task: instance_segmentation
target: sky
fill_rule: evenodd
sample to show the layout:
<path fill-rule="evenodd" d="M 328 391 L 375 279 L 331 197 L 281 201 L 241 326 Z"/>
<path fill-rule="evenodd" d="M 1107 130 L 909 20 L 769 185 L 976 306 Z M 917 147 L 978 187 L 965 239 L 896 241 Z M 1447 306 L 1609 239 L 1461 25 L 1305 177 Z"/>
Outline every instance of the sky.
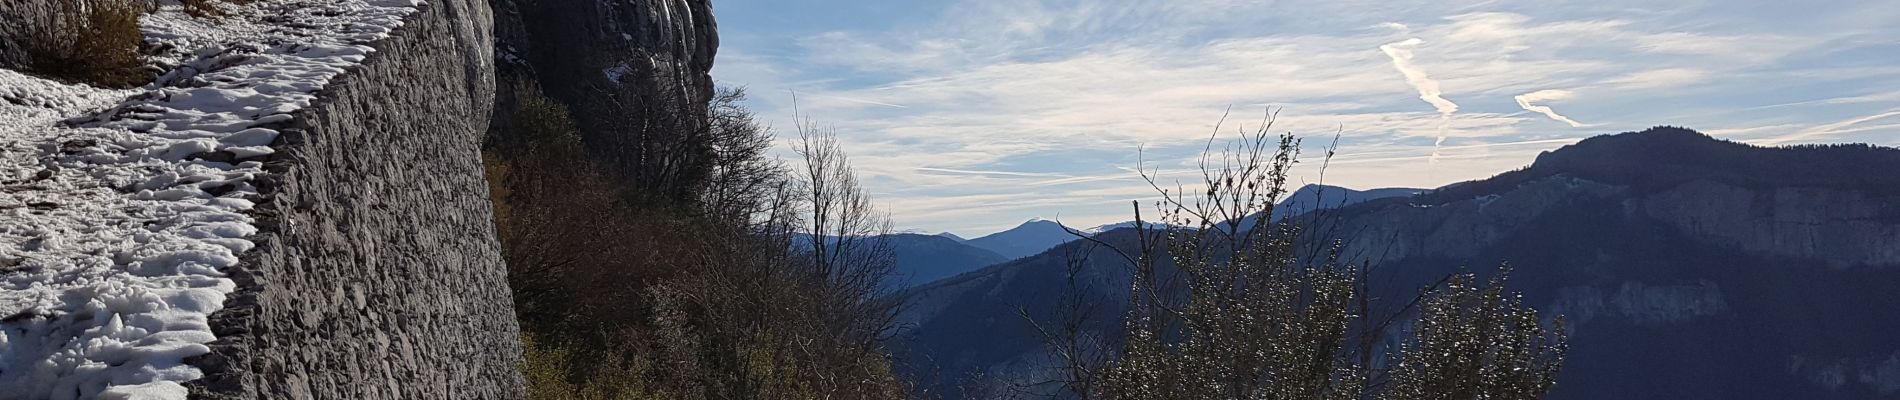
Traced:
<path fill-rule="evenodd" d="M 1158 198 L 1136 171 L 1155 171 L 1163 183 L 1195 180 L 1191 169 L 1211 138 L 1225 140 L 1258 128 L 1270 109 L 1278 113 L 1272 131 L 1306 138 L 1294 184 L 1323 183 L 1354 188 L 1431 187 L 1487 177 L 1527 165 L 1539 154 L 1588 137 L 1665 125 L 1685 126 L 1728 140 L 1767 145 L 1855 142 L 1900 147 L 1900 10 L 1900 1 L 1559 1 L 1359 0 L 1273 1 L 1204 0 L 714 0 L 721 43 L 713 75 L 720 84 L 747 88 L 749 108 L 787 137 L 798 116 L 836 132 L 868 191 L 900 229 L 979 236 L 1040 217 L 1084 227 L 1133 219 L 1130 201 Z M 1338 136 L 1337 155 L 1320 171 L 1322 148 Z"/>

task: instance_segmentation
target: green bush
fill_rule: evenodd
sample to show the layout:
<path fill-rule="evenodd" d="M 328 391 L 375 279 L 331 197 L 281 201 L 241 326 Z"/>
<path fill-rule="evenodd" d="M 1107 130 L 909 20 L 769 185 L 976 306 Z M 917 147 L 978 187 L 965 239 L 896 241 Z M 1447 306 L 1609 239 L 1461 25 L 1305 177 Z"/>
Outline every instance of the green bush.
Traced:
<path fill-rule="evenodd" d="M 520 337 L 523 349 L 522 363 L 520 369 L 527 386 L 527 400 L 562 400 L 575 397 L 577 392 L 575 385 L 570 382 L 572 358 L 568 349 L 557 344 L 551 345 L 538 342 L 532 334 L 525 334 Z"/>

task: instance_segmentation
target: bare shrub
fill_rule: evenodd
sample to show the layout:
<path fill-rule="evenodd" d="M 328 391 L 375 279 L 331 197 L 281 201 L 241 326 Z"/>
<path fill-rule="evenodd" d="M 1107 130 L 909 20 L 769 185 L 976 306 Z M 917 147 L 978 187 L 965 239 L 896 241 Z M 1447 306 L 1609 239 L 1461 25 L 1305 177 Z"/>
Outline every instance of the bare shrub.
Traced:
<path fill-rule="evenodd" d="M 82 83 L 109 88 L 132 88 L 148 82 L 152 77 L 138 48 L 144 39 L 139 27 L 139 18 L 145 10 L 131 0 L 71 0 L 57 3 L 61 10 L 53 21 L 34 34 L 26 45 L 31 72 L 66 82 Z"/>
<path fill-rule="evenodd" d="M 1552 328 L 1504 287 L 1509 269 L 1503 269 L 1484 286 L 1471 274 L 1454 275 L 1424 291 L 1409 303 L 1377 305 L 1368 299 L 1363 266 L 1341 260 L 1343 246 L 1321 222 L 1307 217 L 1272 223 L 1276 201 L 1287 193 L 1288 172 L 1298 161 L 1300 142 L 1291 135 L 1271 135 L 1271 113 L 1261 128 L 1216 151 L 1212 143 L 1200 162 L 1198 186 L 1164 185 L 1144 169 L 1143 176 L 1159 194 L 1160 228 L 1143 220 L 1137 203 L 1136 224 L 1141 249 L 1115 251 L 1134 267 L 1120 346 L 1079 346 L 1074 328 L 1053 334 L 1041 324 L 1034 325 L 1065 362 L 1064 386 L 1072 397 L 1115 399 L 1540 399 L 1553 385 L 1567 348 L 1560 317 Z M 1376 346 L 1389 340 L 1400 344 L 1396 352 Z M 1112 353 L 1106 360 L 1089 356 L 1097 350 Z"/>
<path fill-rule="evenodd" d="M 528 349 L 529 372 L 546 370 L 550 359 L 567 360 L 560 374 L 532 374 L 530 392 L 577 398 L 663 398 L 667 399 L 784 398 L 884 399 L 902 396 L 879 341 L 894 313 L 875 286 L 890 269 L 888 248 L 859 237 L 888 230 L 888 223 L 862 193 L 838 143 L 829 135 L 801 135 L 807 168 L 797 173 L 766 157 L 772 138 L 738 103 L 743 92 L 724 90 L 708 133 L 716 155 L 712 177 L 691 203 L 655 204 L 657 199 L 590 157 L 565 106 L 540 94 L 532 85 L 518 85 L 510 117 L 489 136 L 485 152 L 497 224 L 522 325 L 536 347 Z M 847 240 L 796 240 L 840 236 Z"/>

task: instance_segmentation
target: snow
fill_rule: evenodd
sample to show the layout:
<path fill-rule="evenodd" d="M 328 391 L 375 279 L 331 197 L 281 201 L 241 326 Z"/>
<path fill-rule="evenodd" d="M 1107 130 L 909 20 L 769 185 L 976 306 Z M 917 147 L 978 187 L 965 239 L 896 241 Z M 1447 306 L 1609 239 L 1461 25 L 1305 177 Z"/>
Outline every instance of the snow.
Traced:
<path fill-rule="evenodd" d="M 255 246 L 246 238 L 258 232 L 248 212 L 259 192 L 250 180 L 264 173 L 261 162 L 244 158 L 268 156 L 279 133 L 269 125 L 291 121 L 291 113 L 311 106 L 317 91 L 375 51 L 367 43 L 384 38 L 422 3 L 414 0 L 349 0 L 314 3 L 292 0 L 265 0 L 242 6 L 224 5 L 229 16 L 207 21 L 187 16 L 174 5 L 141 19 L 148 44 L 162 51 L 155 61 L 168 72 L 143 89 L 119 91 L 56 83 L 0 68 L 0 399 L 183 399 L 188 395 L 183 383 L 203 377 L 185 359 L 210 352 L 207 344 L 216 340 L 207 321 L 236 287 L 220 270 L 239 264 L 239 256 Z"/>
<path fill-rule="evenodd" d="M 631 70 L 628 66 L 622 65 L 607 68 L 602 70 L 604 77 L 611 82 L 615 84 L 621 84 L 625 76 L 632 74 Z"/>

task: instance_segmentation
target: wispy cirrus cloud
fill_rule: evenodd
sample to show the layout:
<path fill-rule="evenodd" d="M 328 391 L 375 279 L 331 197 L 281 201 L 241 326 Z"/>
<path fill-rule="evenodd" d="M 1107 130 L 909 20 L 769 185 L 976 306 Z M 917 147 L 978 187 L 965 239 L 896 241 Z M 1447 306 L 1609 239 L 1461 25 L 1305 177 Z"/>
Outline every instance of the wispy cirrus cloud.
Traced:
<path fill-rule="evenodd" d="M 1225 126 L 1255 127 L 1267 106 L 1284 107 L 1274 130 L 1343 137 L 1341 152 L 1326 179 L 1350 186 L 1431 186 L 1489 175 L 1528 163 L 1537 153 L 1592 135 L 1670 124 L 1721 130 L 1754 141 L 1852 139 L 1885 125 L 1880 118 L 1833 128 L 1826 126 L 1900 107 L 1900 100 L 1883 94 L 1900 92 L 1899 28 L 1872 16 L 1900 15 L 1894 4 L 1867 0 L 1839 6 L 1786 7 L 1781 3 L 1603 1 L 1565 4 L 1406 0 L 1166 1 L 968 0 L 906 4 L 876 1 L 787 2 L 719 1 L 723 45 L 715 78 L 752 88 L 752 106 L 768 120 L 790 116 L 789 92 L 798 92 L 801 112 L 835 125 L 873 190 L 906 227 L 973 232 L 1060 212 L 1079 223 L 1110 222 L 1147 189 L 1128 169 L 1139 160 L 1169 169 L 1189 166 L 1227 109 L 1235 110 Z M 1748 108 L 1804 102 L 1766 112 Z M 1438 86 L 1429 91 L 1407 68 Z"/>

